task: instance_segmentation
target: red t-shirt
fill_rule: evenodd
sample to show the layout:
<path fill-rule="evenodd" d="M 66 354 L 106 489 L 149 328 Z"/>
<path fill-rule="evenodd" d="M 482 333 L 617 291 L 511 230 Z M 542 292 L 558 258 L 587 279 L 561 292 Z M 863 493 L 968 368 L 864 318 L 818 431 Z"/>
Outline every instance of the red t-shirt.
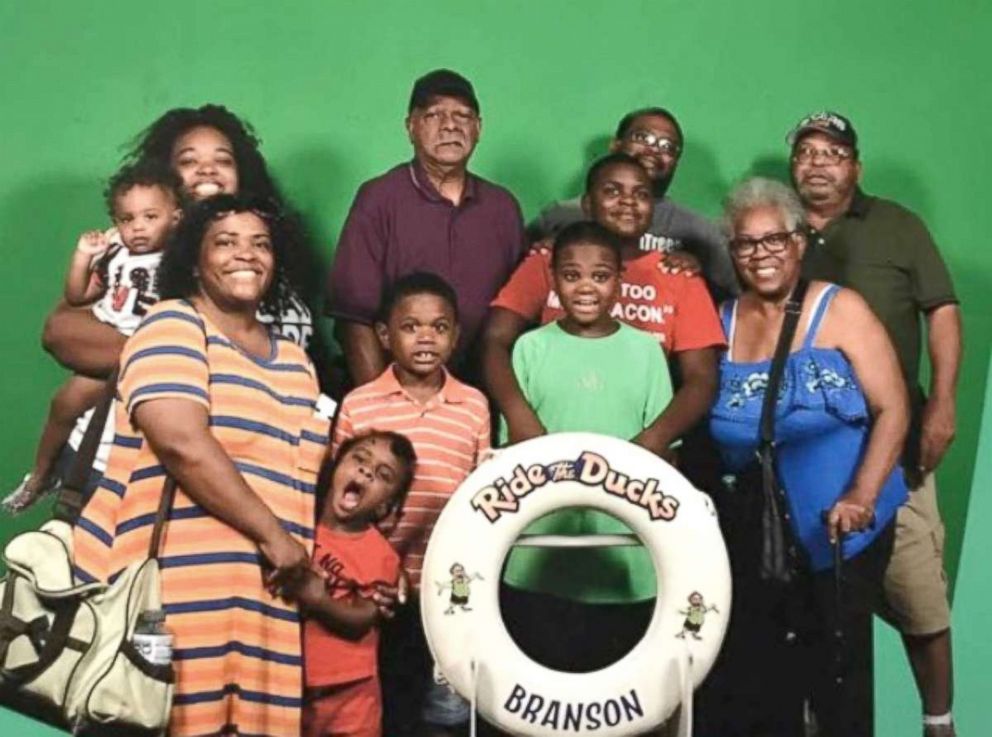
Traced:
<path fill-rule="evenodd" d="M 356 534 L 333 531 L 322 524 L 316 527 L 313 566 L 327 575 L 327 589 L 332 598 L 341 598 L 355 594 L 366 597 L 371 596 L 373 583 L 380 582 L 396 585 L 400 569 L 399 557 L 380 532 L 373 527 L 361 533 Z M 305 622 L 303 634 L 303 647 L 306 686 L 311 687 L 344 683 L 376 675 L 377 667 L 378 628 L 374 627 L 359 640 L 347 640 L 329 631 L 318 621 L 310 619 Z"/>
<path fill-rule="evenodd" d="M 699 277 L 665 273 L 662 269 L 663 254 L 656 252 L 639 252 L 624 258 L 620 297 L 612 310 L 613 317 L 627 324 L 655 335 L 667 353 L 712 347 L 722 347 L 726 343 L 719 318 L 703 279 Z M 561 317 L 564 313 L 553 285 L 550 251 L 532 252 L 525 258 L 490 305 L 510 310 L 529 320 L 545 324 Z"/>

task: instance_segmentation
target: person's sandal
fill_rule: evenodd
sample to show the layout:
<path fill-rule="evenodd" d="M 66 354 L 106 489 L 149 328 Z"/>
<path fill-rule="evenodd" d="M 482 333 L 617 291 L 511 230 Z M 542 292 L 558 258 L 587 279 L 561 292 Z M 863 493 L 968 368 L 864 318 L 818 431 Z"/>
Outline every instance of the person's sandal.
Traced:
<path fill-rule="evenodd" d="M 49 477 L 37 491 L 28 490 L 27 485 L 31 478 L 30 472 L 23 479 L 17 487 L 0 502 L 0 507 L 10 515 L 17 515 L 30 507 L 40 498 L 56 487 L 57 479 Z"/>
<path fill-rule="evenodd" d="M 925 725 L 923 731 L 923 737 L 956 737 L 956 731 L 953 722 L 951 724 Z"/>

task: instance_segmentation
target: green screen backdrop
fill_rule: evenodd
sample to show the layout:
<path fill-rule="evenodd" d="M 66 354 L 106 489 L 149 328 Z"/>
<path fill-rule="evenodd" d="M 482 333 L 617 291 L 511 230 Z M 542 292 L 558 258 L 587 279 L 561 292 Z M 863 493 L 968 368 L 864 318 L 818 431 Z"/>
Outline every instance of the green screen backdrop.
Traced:
<path fill-rule="evenodd" d="M 949 529 L 948 564 L 957 571 L 977 448 L 992 327 L 992 267 L 985 207 L 992 161 L 987 130 L 992 104 L 989 82 L 992 5 L 982 0 L 938 4 L 921 0 L 845 0 L 816 4 L 761 0 L 747 2 L 477 0 L 473 2 L 318 0 L 276 3 L 253 0 L 177 0 L 153 5 L 115 0 L 0 0 L 0 233 L 7 286 L 0 291 L 5 376 L 0 388 L 5 418 L 0 461 L 0 489 L 12 488 L 28 468 L 49 398 L 66 373 L 41 351 L 39 338 L 46 313 L 59 297 L 65 266 L 80 231 L 107 225 L 100 192 L 129 139 L 167 108 L 221 102 L 256 125 L 271 167 L 318 237 L 325 266 L 357 185 L 411 155 L 402 124 L 412 79 L 433 67 L 450 66 L 472 78 L 483 108 L 483 136 L 471 167 L 515 192 L 529 219 L 545 202 L 577 192 L 586 164 L 599 153 L 623 111 L 658 104 L 674 110 L 686 131 L 685 149 L 672 196 L 712 216 L 731 183 L 748 173 L 786 176 L 785 132 L 805 113 L 828 106 L 851 116 L 861 137 L 867 191 L 893 198 L 919 213 L 928 222 L 949 264 L 964 307 L 967 346 L 959 403 L 959 436 L 940 473 L 941 503 Z M 878 732 L 882 737 L 918 733 L 918 703 L 895 635 L 881 627 L 878 648 Z M 976 689 L 960 688 L 976 698 L 957 704 L 963 734 L 979 735 L 985 722 Z M 988 608 L 989 577 L 976 569 L 966 579 L 968 604 Z M 15 520 L 0 520 L 0 538 L 38 523 L 44 509 Z M 12 714 L 0 712 L 0 727 L 11 719 L 11 734 L 44 734 Z M 981 668 L 961 665 L 957 678 L 970 683 L 988 681 Z M 988 532 L 989 516 L 969 519 L 971 539 Z M 972 631 L 958 633 L 959 645 L 979 636 L 976 619 L 968 618 Z"/>

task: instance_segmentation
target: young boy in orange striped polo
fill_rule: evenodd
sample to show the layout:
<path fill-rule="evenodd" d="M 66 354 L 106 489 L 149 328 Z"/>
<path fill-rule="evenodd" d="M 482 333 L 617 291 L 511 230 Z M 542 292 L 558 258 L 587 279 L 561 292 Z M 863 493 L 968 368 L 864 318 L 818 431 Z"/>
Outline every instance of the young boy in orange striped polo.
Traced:
<path fill-rule="evenodd" d="M 375 329 L 385 350 L 392 354 L 393 362 L 377 379 L 350 392 L 342 402 L 337 418 L 333 438 L 333 448 L 358 433 L 374 429 L 399 432 L 410 438 L 418 459 L 414 481 L 399 516 L 382 525 L 409 575 L 414 593 L 419 590 L 421 568 L 429 535 L 445 503 L 490 447 L 490 417 L 487 401 L 479 391 L 455 379 L 445 368 L 459 338 L 457 297 L 447 281 L 432 273 L 416 272 L 398 280 L 385 295 Z M 423 733 L 421 724 L 432 737 L 454 734 L 453 729 L 468 720 L 468 704 L 432 679 L 432 665 L 415 602 L 383 628 L 380 661 L 384 707 L 384 734 L 394 737 Z"/>

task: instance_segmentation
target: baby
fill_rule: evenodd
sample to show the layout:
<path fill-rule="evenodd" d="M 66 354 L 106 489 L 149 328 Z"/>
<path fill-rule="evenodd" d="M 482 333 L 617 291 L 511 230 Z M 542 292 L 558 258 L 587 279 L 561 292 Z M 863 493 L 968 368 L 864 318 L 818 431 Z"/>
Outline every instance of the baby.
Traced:
<path fill-rule="evenodd" d="M 159 164 L 141 162 L 123 168 L 111 178 L 106 191 L 108 209 L 115 227 L 107 232 L 89 231 L 82 234 L 73 253 L 65 280 L 64 299 L 72 306 L 90 305 L 98 319 L 113 326 L 126 336 L 133 333 L 150 305 L 157 301 L 156 272 L 166 243 L 181 214 L 181 182 L 171 170 Z M 66 381 L 52 399 L 47 420 L 36 451 L 34 466 L 14 491 L 3 500 L 3 506 L 12 514 L 31 506 L 43 493 L 54 488 L 61 474 L 56 468 L 60 454 L 79 416 L 97 404 L 104 390 L 105 382 L 77 374 Z"/>

